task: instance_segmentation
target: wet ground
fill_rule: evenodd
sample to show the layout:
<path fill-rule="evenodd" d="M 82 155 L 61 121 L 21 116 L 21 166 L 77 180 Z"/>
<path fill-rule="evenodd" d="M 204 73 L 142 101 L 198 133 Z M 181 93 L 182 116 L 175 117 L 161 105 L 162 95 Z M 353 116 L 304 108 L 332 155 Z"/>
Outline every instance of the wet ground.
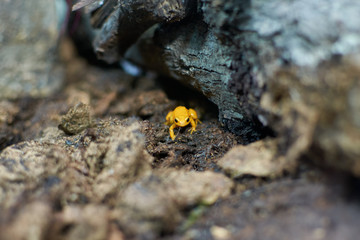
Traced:
<path fill-rule="evenodd" d="M 357 193 L 359 189 L 358 180 L 345 175 L 300 162 L 294 170 L 274 176 L 260 177 L 245 175 L 233 178 L 219 166 L 218 162 L 227 152 L 241 141 L 238 137 L 224 130 L 217 120 L 217 108 L 193 90 L 188 89 L 170 79 L 164 79 L 150 73 L 134 77 L 120 69 L 97 67 L 76 56 L 70 43 L 65 43 L 62 48 L 67 80 L 63 90 L 45 99 L 20 99 L 16 101 L 1 101 L 0 156 L 0 211 L 0 239 L 212 239 L 357 239 L 360 209 Z M 194 108 L 202 120 L 195 133 L 189 134 L 189 127 L 175 129 L 176 139 L 171 141 L 165 121 L 166 114 L 179 105 Z M 84 130 L 70 134 L 58 125 L 69 123 L 75 118 L 63 119 L 73 106 L 80 106 L 79 125 L 84 124 Z"/>

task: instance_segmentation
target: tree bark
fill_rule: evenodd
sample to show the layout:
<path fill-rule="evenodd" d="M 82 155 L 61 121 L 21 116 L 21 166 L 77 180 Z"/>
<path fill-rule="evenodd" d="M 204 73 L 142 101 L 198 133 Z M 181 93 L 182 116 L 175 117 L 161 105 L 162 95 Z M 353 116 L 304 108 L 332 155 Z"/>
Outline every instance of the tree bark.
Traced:
<path fill-rule="evenodd" d="M 107 0 L 99 9 L 95 10 L 91 20 L 94 27 L 101 27 L 100 31 L 96 36 L 94 42 L 94 49 L 99 58 L 109 63 L 115 62 L 121 58 L 127 50 L 141 35 L 145 31 L 156 23 L 168 23 L 181 20 L 186 14 L 188 2 L 187 0 L 154 0 L 150 1 L 138 0 L 128 0 L 124 1 L 116 0 Z"/>

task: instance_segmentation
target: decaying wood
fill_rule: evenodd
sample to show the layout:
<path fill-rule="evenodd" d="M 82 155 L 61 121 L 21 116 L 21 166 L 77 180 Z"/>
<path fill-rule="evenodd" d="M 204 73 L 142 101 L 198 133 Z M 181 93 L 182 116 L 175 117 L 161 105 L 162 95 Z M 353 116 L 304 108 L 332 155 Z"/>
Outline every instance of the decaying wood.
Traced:
<path fill-rule="evenodd" d="M 131 45 L 149 28 L 155 24 L 160 23 L 169 23 L 179 21 L 184 18 L 189 8 L 190 3 L 186 0 L 154 0 L 150 1 L 136 0 L 126 0 L 122 1 L 112 0 L 107 0 L 100 8 L 95 11 L 92 20 L 93 26 L 100 29 L 94 41 L 94 48 L 98 58 L 110 63 L 114 63 L 120 59 Z"/>

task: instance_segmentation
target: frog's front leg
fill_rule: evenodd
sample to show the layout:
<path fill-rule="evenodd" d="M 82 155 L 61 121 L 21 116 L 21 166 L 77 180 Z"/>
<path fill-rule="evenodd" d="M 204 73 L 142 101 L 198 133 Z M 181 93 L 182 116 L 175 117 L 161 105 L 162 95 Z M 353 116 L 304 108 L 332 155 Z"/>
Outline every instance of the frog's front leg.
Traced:
<path fill-rule="evenodd" d="M 173 111 L 171 111 L 167 114 L 166 119 L 165 125 L 166 124 L 167 125 L 172 125 L 174 122 L 174 116 Z"/>
<path fill-rule="evenodd" d="M 196 125 L 197 125 L 195 121 L 192 119 L 190 119 L 190 123 L 192 127 L 190 128 L 192 129 L 189 129 L 191 135 L 195 130 L 196 132 Z"/>
<path fill-rule="evenodd" d="M 175 135 L 173 129 L 177 127 L 176 124 L 172 124 L 170 128 L 169 129 L 170 136 L 172 140 L 175 140 Z"/>
<path fill-rule="evenodd" d="M 190 130 L 190 134 L 192 134 L 195 130 L 196 132 L 196 128 L 197 124 L 199 121 L 196 111 L 193 109 L 189 108 L 188 112 L 190 116 L 190 123 L 192 127 Z"/>

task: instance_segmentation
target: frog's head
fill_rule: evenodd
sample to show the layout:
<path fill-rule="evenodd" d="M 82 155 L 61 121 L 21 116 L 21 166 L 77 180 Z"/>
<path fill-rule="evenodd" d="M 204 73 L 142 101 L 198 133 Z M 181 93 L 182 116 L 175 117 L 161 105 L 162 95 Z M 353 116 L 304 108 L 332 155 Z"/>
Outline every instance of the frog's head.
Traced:
<path fill-rule="evenodd" d="M 190 123 L 190 119 L 188 115 L 180 115 L 176 117 L 175 120 L 175 124 L 180 127 L 183 127 L 189 124 Z"/>

